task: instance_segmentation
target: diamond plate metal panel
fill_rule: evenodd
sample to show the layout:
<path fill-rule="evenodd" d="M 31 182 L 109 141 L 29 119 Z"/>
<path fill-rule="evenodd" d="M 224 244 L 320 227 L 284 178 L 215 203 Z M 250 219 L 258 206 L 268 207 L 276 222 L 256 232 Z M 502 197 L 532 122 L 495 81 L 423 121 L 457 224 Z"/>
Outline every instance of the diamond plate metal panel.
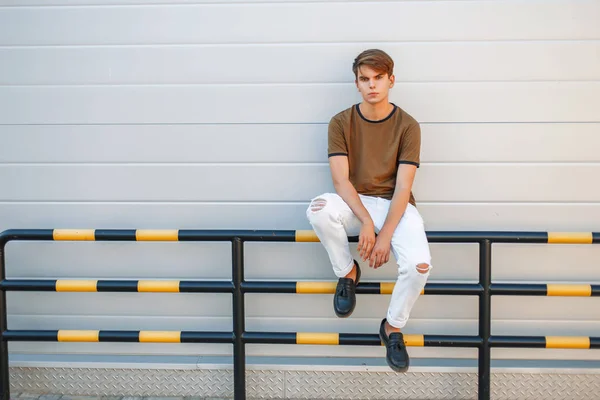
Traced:
<path fill-rule="evenodd" d="M 410 373 L 402 374 L 379 372 L 344 372 L 290 371 L 287 376 L 286 383 L 286 394 L 287 398 L 310 399 L 408 399 L 412 400 L 463 399 L 475 399 L 477 395 L 477 389 L 476 374 L 456 373 Z"/>
<path fill-rule="evenodd" d="M 187 396 L 210 397 L 233 397 L 233 378 L 231 370 L 163 370 L 68 368 L 10 368 L 11 391 L 19 392 L 58 393 L 62 394 L 96 396 Z"/>
<path fill-rule="evenodd" d="M 247 399 L 359 399 L 369 400 L 402 399 L 406 400 L 477 399 L 477 374 L 456 372 L 410 372 L 403 374 L 388 372 L 331 371 L 247 370 Z M 12 393 L 56 393 L 78 396 L 101 396 L 176 397 L 180 396 L 233 398 L 233 375 L 231 369 L 184 370 L 162 369 L 54 368 L 31 368 L 19 367 L 10 369 L 11 389 Z M 589 374 L 493 373 L 491 381 L 491 400 L 567 400 L 600 398 L 600 374 Z"/>
<path fill-rule="evenodd" d="M 491 389 L 493 393 L 492 399 L 497 400 L 567 400 L 596 399 L 600 398 L 600 375 L 596 374 L 492 374 Z"/>
<path fill-rule="evenodd" d="M 124 369 L 58 368 L 10 368 L 11 392 L 22 392 L 53 393 L 92 396 L 170 396 L 219 397 L 233 397 L 233 370 L 188 370 Z M 284 371 L 255 371 L 249 370 L 246 375 L 247 397 L 261 399 L 283 398 L 284 390 Z"/>

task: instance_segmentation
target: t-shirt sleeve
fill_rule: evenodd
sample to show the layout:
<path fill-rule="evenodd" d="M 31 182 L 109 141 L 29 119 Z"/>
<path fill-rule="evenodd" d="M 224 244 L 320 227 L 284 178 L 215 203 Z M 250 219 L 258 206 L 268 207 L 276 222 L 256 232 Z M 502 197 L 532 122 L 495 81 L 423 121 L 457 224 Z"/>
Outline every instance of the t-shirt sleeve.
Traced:
<path fill-rule="evenodd" d="M 342 125 L 338 119 L 332 118 L 329 124 L 328 129 L 328 157 L 336 156 L 341 155 L 348 155 L 348 150 L 346 141 L 344 136 L 343 129 Z"/>
<path fill-rule="evenodd" d="M 415 123 L 410 125 L 406 131 L 402 134 L 400 145 L 398 160 L 398 164 L 410 164 L 419 167 L 420 163 L 421 132 L 419 123 Z"/>

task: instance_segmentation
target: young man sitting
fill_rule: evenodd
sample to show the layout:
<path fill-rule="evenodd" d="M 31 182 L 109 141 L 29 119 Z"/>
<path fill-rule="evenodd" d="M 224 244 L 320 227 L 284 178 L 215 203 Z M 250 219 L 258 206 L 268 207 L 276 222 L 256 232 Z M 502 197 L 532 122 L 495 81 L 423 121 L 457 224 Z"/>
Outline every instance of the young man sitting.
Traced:
<path fill-rule="evenodd" d="M 307 217 L 329 256 L 334 272 L 339 279 L 334 297 L 334 311 L 338 317 L 349 317 L 356 305 L 355 290 L 361 276 L 360 266 L 350 253 L 348 236 L 359 236 L 358 249 L 360 258 L 376 270 L 390 259 L 390 249 L 398 262 L 398 274 L 386 317 L 381 322 L 379 334 L 386 347 L 386 362 L 396 372 L 406 372 L 409 365 L 409 358 L 401 330 L 407 323 L 409 315 L 429 276 L 431 256 L 422 218 L 417 210 L 412 188 L 414 177 L 420 162 L 420 126 L 416 120 L 388 99 L 389 90 L 394 86 L 393 59 L 382 50 L 372 49 L 359 54 L 353 64 L 356 85 L 363 101 L 339 113 L 330 120 L 328 131 L 328 152 L 330 168 L 336 193 L 327 193 L 313 198 L 307 210 Z"/>

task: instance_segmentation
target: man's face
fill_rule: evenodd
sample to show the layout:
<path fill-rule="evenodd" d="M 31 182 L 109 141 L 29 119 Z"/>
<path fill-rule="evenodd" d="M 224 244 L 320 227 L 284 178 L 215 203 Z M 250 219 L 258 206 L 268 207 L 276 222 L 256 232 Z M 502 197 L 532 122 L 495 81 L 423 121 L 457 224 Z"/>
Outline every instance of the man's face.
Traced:
<path fill-rule="evenodd" d="M 361 66 L 358 71 L 358 76 L 355 82 L 365 102 L 372 104 L 376 104 L 387 99 L 389 90 L 393 86 L 395 77 L 392 75 L 391 77 L 386 73 L 376 71 L 367 66 Z"/>

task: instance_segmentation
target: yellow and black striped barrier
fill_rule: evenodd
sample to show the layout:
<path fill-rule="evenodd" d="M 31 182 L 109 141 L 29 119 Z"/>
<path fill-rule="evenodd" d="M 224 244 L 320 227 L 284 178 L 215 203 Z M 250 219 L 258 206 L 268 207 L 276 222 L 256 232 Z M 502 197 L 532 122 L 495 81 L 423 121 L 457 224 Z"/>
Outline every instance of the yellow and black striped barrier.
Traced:
<path fill-rule="evenodd" d="M 353 345 L 380 346 L 382 343 L 378 334 L 335 333 L 322 333 L 300 332 L 293 333 L 271 332 L 245 332 L 243 336 L 245 343 L 259 344 L 262 343 L 316 345 Z M 428 335 L 416 334 L 403 334 L 404 341 L 407 346 L 418 347 L 430 346 L 437 347 L 479 347 L 483 341 L 477 336 Z"/>
<path fill-rule="evenodd" d="M 232 332 L 159 331 L 121 331 L 99 330 L 8 330 L 3 333 L 3 339 L 11 341 L 33 341 L 56 342 L 129 342 L 152 343 L 233 343 L 234 337 Z"/>
<path fill-rule="evenodd" d="M 242 283 L 242 290 L 247 293 L 284 293 L 307 294 L 331 294 L 335 293 L 337 281 L 299 281 L 295 282 L 291 281 L 246 281 Z M 478 284 L 446 283 L 428 283 L 420 294 L 433 295 L 479 295 L 483 290 L 482 286 Z M 383 294 L 385 295 L 392 294 L 396 282 L 365 282 L 359 283 L 356 287 L 356 294 Z"/>
<path fill-rule="evenodd" d="M 6 330 L 3 335 L 4 340 L 11 341 L 75 342 L 125 342 L 148 343 L 232 343 L 234 339 L 232 332 L 169 331 L 121 331 L 99 330 Z M 243 337 L 244 343 L 253 344 L 287 344 L 310 345 L 353 345 L 376 346 L 382 345 L 379 334 L 330 333 L 306 332 L 244 332 Z M 489 342 L 491 347 L 514 348 L 582 349 L 600 349 L 600 337 L 544 336 L 491 336 Z M 481 347 L 482 340 L 477 336 L 442 335 L 403 334 L 406 346 L 417 347 Z"/>
<path fill-rule="evenodd" d="M 73 342 L 125 342 L 148 343 L 232 343 L 234 339 L 232 332 L 161 331 L 125 331 L 91 330 L 8 330 L 3 334 L 4 340 L 13 341 Z M 326 333 L 304 332 L 245 332 L 242 339 L 246 343 L 254 343 L 314 345 L 354 345 L 377 346 L 382 345 L 378 334 Z M 456 347 L 479 347 L 482 341 L 476 336 L 425 335 L 413 334 L 404 334 L 405 345 L 418 347 L 429 346 L 441 347 L 445 346 Z"/>
<path fill-rule="evenodd" d="M 5 280 L 0 283 L 0 288 L 9 291 L 43 291 L 66 292 L 142 292 L 165 293 L 232 293 L 233 289 L 233 285 L 231 281 L 188 281 L 166 280 L 80 280 L 61 279 L 57 280 Z"/>
<path fill-rule="evenodd" d="M 0 282 L 0 289 L 8 291 L 42 291 L 65 292 L 139 292 L 168 293 L 229 293 L 233 291 L 232 281 L 188 281 L 166 280 L 73 280 L 69 279 L 49 280 L 27 280 L 5 280 Z M 490 288 L 490 294 L 495 295 L 528 296 L 594 297 L 600 295 L 600 285 L 582 284 L 554 284 L 492 284 Z M 246 281 L 242 283 L 242 290 L 247 293 L 327 294 L 334 294 L 337 281 Z M 483 289 L 479 284 L 445 283 L 427 283 L 421 294 L 428 295 L 479 295 Z M 356 294 L 379 294 L 388 295 L 392 293 L 395 283 L 396 282 L 360 282 L 356 289 Z"/>
<path fill-rule="evenodd" d="M 41 331 L 7 330 L 6 303 L 0 299 L 0 398 L 10 399 L 7 341 L 110 342 L 171 343 L 233 343 L 234 400 L 245 400 L 245 343 L 269 343 L 323 345 L 382 345 L 377 334 L 325 333 L 245 332 L 244 293 L 272 293 L 333 294 L 337 282 L 294 282 L 244 281 L 244 242 L 319 242 L 314 231 L 292 230 L 178 230 L 114 229 L 28 229 L 23 230 L 8 230 L 0 233 L 0 290 L 81 292 L 231 293 L 233 300 L 233 332 L 147 331 L 73 331 L 69 330 Z M 5 280 L 5 245 L 11 241 L 143 241 L 147 242 L 228 241 L 232 246 L 232 281 L 134 280 L 81 280 L 69 279 L 47 280 Z M 430 243 L 479 243 L 479 282 L 475 284 L 441 283 L 428 283 L 421 294 L 458 295 L 478 296 L 479 315 L 478 336 L 421 335 L 403 335 L 408 346 L 465 347 L 478 347 L 478 400 L 490 400 L 491 347 L 520 347 L 582 349 L 600 348 L 600 337 L 563 337 L 491 336 L 491 295 L 555 296 L 600 296 L 600 285 L 578 284 L 491 284 L 492 243 L 600 244 L 600 232 L 532 232 L 428 231 L 427 236 Z M 357 287 L 357 294 L 392 294 L 395 282 L 362 282 Z M 349 237 L 349 242 L 357 242 L 359 237 Z"/>
<path fill-rule="evenodd" d="M 275 231 L 247 230 L 188 230 L 116 229 L 26 229 L 24 230 L 8 230 L 0 233 L 0 243 L 12 240 L 84 241 L 230 241 L 234 238 L 238 238 L 244 241 L 315 242 L 320 241 L 314 231 L 308 230 L 279 230 Z M 495 232 L 461 231 L 454 232 L 428 231 L 427 235 L 428 241 L 452 243 L 467 242 L 471 243 L 486 240 L 496 243 L 538 243 L 561 244 L 585 244 L 600 243 L 600 232 Z M 354 242 L 358 241 L 358 237 L 349 237 L 350 241 Z"/>
<path fill-rule="evenodd" d="M 582 284 L 558 284 L 554 283 L 550 284 L 507 284 L 494 283 L 489 287 L 492 295 L 540 296 L 582 297 L 591 297 L 600 296 L 600 285 Z"/>
<path fill-rule="evenodd" d="M 27 280 L 5 280 L 0 282 L 0 289 L 8 291 L 43 291 L 66 292 L 139 292 L 168 293 L 229 293 L 233 291 L 232 281 L 188 281 L 166 280 L 73 280 L 69 279 L 49 280 Z M 533 296 L 592 297 L 600 296 L 600 285 L 582 284 L 492 284 L 490 288 L 490 295 Z M 242 285 L 242 290 L 247 293 L 327 294 L 334 294 L 337 281 L 244 281 Z M 483 289 L 479 284 L 445 283 L 427 283 L 421 294 L 428 295 L 479 295 Z M 379 294 L 388 295 L 392 293 L 395 282 L 360 282 L 356 289 L 356 294 Z"/>
<path fill-rule="evenodd" d="M 492 336 L 489 342 L 491 347 L 514 348 L 525 348 L 570 349 L 596 349 L 600 348 L 600 337 L 585 337 L 563 336 Z"/>

